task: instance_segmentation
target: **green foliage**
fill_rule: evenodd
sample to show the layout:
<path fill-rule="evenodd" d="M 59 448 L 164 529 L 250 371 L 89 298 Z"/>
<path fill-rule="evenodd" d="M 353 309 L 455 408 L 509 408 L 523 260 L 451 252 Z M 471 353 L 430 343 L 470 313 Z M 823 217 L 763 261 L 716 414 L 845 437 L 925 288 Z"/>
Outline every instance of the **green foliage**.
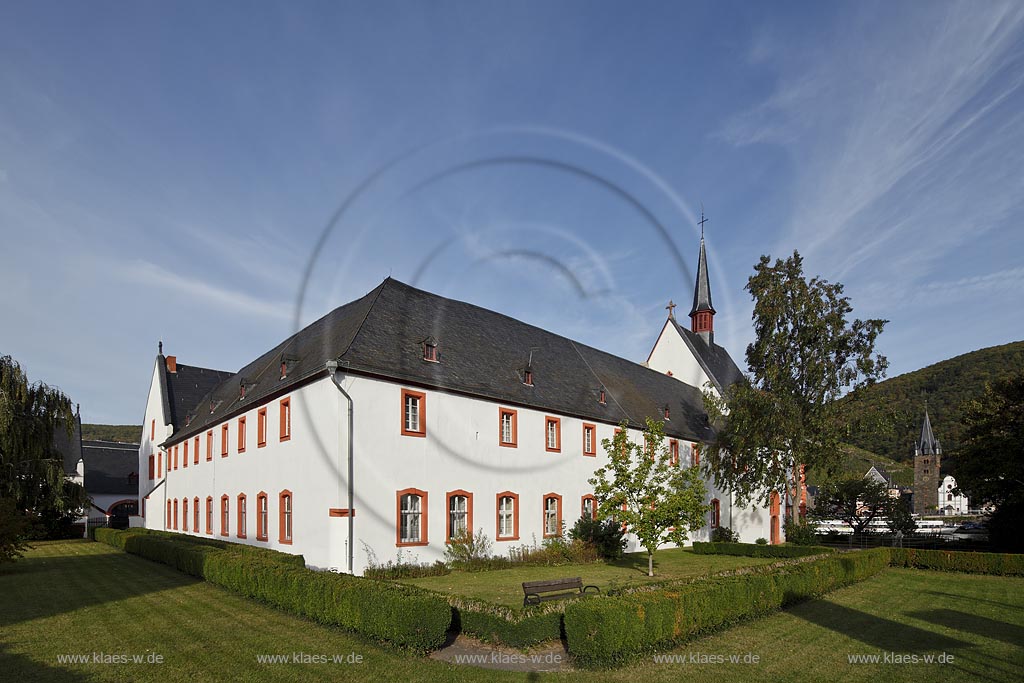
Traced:
<path fill-rule="evenodd" d="M 734 543 L 739 541 L 738 535 L 732 531 L 730 527 L 720 526 L 713 529 L 711 535 L 711 541 L 715 543 Z"/>
<path fill-rule="evenodd" d="M 25 516 L 18 511 L 13 500 L 8 498 L 0 498 L 0 563 L 12 561 L 23 556 L 21 552 L 28 547 L 25 542 L 29 527 L 29 523 Z"/>
<path fill-rule="evenodd" d="M 574 564 L 583 564 L 597 562 L 599 558 L 596 548 L 578 540 L 567 540 L 562 534 L 553 538 L 545 539 L 542 545 L 522 545 L 508 549 L 510 566 L 532 565 L 537 566 L 560 566 Z"/>
<path fill-rule="evenodd" d="M 569 650 L 579 663 L 588 667 L 623 662 L 646 652 L 672 647 L 697 634 L 714 631 L 739 621 L 758 616 L 872 576 L 889 565 L 889 549 L 881 548 L 833 555 L 821 559 L 774 569 L 686 584 L 671 584 L 660 590 L 613 597 L 600 597 L 571 603 L 565 610 L 564 625 Z"/>
<path fill-rule="evenodd" d="M 594 488 L 599 517 L 613 519 L 627 526 L 628 531 L 636 535 L 641 545 L 648 553 L 648 575 L 653 576 L 653 553 L 664 543 L 683 545 L 689 532 L 701 528 L 710 506 L 704 503 L 706 489 L 697 469 L 674 463 L 664 438 L 664 423 L 647 418 L 641 445 L 629 439 L 627 423 L 622 423 L 613 440 L 604 439 L 602 444 L 608 454 L 608 464 L 596 470 L 589 482 Z"/>
<path fill-rule="evenodd" d="M 834 549 L 822 546 L 800 545 L 768 545 L 766 539 L 764 544 L 700 542 L 693 543 L 693 553 L 703 555 L 726 555 L 752 557 L 791 558 L 832 553 Z"/>
<path fill-rule="evenodd" d="M 958 551 L 893 548 L 891 552 L 891 566 L 969 573 L 1011 576 L 1024 576 L 1024 555 Z"/>
<path fill-rule="evenodd" d="M 755 499 L 767 505 L 772 491 L 795 490 L 796 465 L 802 464 L 814 470 L 831 471 L 840 459 L 840 446 L 845 435 L 844 422 L 836 401 L 847 391 L 868 385 L 883 376 L 888 362 L 874 351 L 875 342 L 887 321 L 846 319 L 852 308 L 841 284 L 804 276 L 802 259 L 796 251 L 791 257 L 771 264 L 769 256 L 762 256 L 746 286 L 754 302 L 753 316 L 755 339 L 746 352 L 750 381 L 734 384 L 722 398 L 710 390 L 705 391 L 705 406 L 717 431 L 716 441 L 705 450 L 705 469 L 713 475 L 717 488 L 734 492 L 741 506 Z"/>
<path fill-rule="evenodd" d="M 754 542 L 758 545 L 768 545 L 768 539 L 764 538 L 765 537 L 760 537 Z"/>
<path fill-rule="evenodd" d="M 814 545 L 817 541 L 817 535 L 814 526 L 802 519 L 796 522 L 789 520 L 786 521 L 784 527 L 785 538 L 787 542 L 798 545 L 807 546 Z"/>
<path fill-rule="evenodd" d="M 458 631 L 483 641 L 521 648 L 530 647 L 546 641 L 559 640 L 562 636 L 562 611 L 565 603 L 549 602 L 541 605 L 525 607 L 521 610 L 474 599 L 454 596 L 449 599 L 454 611 L 454 623 Z"/>
<path fill-rule="evenodd" d="M 313 571 L 289 562 L 282 561 L 263 549 L 237 545 L 231 548 L 193 541 L 190 537 L 171 538 L 167 535 L 98 529 L 96 539 L 148 559 L 157 561 L 240 594 L 325 624 L 331 624 L 421 651 L 435 649 L 443 643 L 452 617 L 451 608 L 443 598 L 429 592 L 409 586 L 340 574 Z"/>
<path fill-rule="evenodd" d="M 890 516 L 898 501 L 890 496 L 886 485 L 874 480 L 862 478 L 853 478 L 829 483 L 822 487 L 815 501 L 815 507 L 811 514 L 820 519 L 841 519 L 852 527 L 855 535 L 864 533 L 871 521 L 877 518 Z"/>
<path fill-rule="evenodd" d="M 581 516 L 569 532 L 570 538 L 580 541 L 593 547 L 602 560 L 618 560 L 623 556 L 625 545 L 624 533 L 621 524 L 611 519 L 602 520 Z"/>
<path fill-rule="evenodd" d="M 112 441 L 117 442 L 139 444 L 143 429 L 142 425 L 115 425 L 93 424 L 82 424 L 82 440 L 89 440 Z"/>
<path fill-rule="evenodd" d="M 914 518 L 909 498 L 901 498 L 892 505 L 890 509 L 887 521 L 887 525 L 892 533 L 901 533 L 905 535 L 913 534 L 917 529 L 917 523 Z"/>
<path fill-rule="evenodd" d="M 850 427 L 849 442 L 869 451 L 898 460 L 908 460 L 913 456 L 914 443 L 920 433 L 925 397 L 934 433 L 941 441 L 946 452 L 957 451 L 967 437 L 968 425 L 961 422 L 961 406 L 972 401 L 985 402 L 986 386 L 1009 378 L 1024 367 L 1024 340 L 982 349 L 877 383 L 841 400 L 840 404 Z M 880 430 L 864 417 L 871 413 L 883 413 L 889 428 Z M 996 451 L 989 451 L 990 460 L 997 461 Z"/>
<path fill-rule="evenodd" d="M 445 551 L 446 562 L 452 567 L 461 568 L 476 562 L 487 559 L 491 556 L 492 544 L 482 527 L 474 534 L 468 529 L 462 534 L 452 537 Z"/>
<path fill-rule="evenodd" d="M 73 438 L 76 421 L 70 399 L 59 390 L 39 382 L 31 383 L 19 364 L 9 356 L 0 356 L 0 497 L 13 499 L 17 509 L 29 511 L 33 514 L 52 511 L 54 516 L 79 512 L 81 496 L 77 493 L 70 498 L 65 496 L 70 490 L 65 484 L 63 458 L 58 444 L 67 444 Z"/>
<path fill-rule="evenodd" d="M 1019 370 L 1016 374 L 987 387 L 980 398 L 965 404 L 963 414 L 963 444 L 954 454 L 954 473 L 959 488 L 967 492 L 976 506 L 986 502 L 996 505 L 996 511 L 988 522 L 991 541 L 1000 549 L 1024 552 L 1024 536 L 1021 532 L 1024 521 L 1024 373 Z"/>

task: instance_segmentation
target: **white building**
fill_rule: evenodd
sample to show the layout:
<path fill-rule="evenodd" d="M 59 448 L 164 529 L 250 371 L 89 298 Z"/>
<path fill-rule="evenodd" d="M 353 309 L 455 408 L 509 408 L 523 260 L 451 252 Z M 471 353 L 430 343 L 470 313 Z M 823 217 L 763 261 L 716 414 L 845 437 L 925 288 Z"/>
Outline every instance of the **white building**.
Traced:
<path fill-rule="evenodd" d="M 954 476 L 946 475 L 943 480 L 937 491 L 938 495 L 938 508 L 941 515 L 966 515 L 969 511 L 969 500 L 967 496 L 956 491 L 957 485 Z"/>
<path fill-rule="evenodd" d="M 714 343 L 711 297 L 702 239 L 690 329 L 681 327 L 670 313 L 646 364 L 625 360 L 483 308 L 433 295 L 389 278 L 365 296 L 336 309 L 233 374 L 184 365 L 160 352 L 154 365 L 139 456 L 141 524 L 149 528 L 210 536 L 302 554 L 309 566 L 361 573 L 368 564 L 401 558 L 427 563 L 443 558 L 446 540 L 462 529 L 483 529 L 498 553 L 554 535 L 595 509 L 589 479 L 606 458 L 601 445 L 624 420 L 638 433 L 646 417 L 664 419 L 667 437 L 685 465 L 699 460 L 700 444 L 712 439 L 699 390 L 706 382 L 719 390 L 742 377 L 726 350 Z M 707 539 L 714 524 L 731 526 L 748 543 L 762 536 L 779 542 L 778 505 L 740 509 L 708 482 L 712 513 L 695 540 Z"/>

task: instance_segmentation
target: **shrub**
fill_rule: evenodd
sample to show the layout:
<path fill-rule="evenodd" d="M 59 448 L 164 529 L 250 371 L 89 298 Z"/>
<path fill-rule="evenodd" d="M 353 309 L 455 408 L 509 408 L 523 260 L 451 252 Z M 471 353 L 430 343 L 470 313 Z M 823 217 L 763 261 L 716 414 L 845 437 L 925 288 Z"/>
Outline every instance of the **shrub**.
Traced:
<path fill-rule="evenodd" d="M 814 526 L 808 523 L 804 520 L 795 523 L 791 520 L 786 520 L 784 527 L 784 531 L 787 542 L 798 545 L 809 546 L 817 543 L 817 535 Z"/>
<path fill-rule="evenodd" d="M 761 538 L 756 539 L 755 543 L 758 545 L 766 545 L 768 544 L 768 540 L 763 537 L 759 537 Z"/>
<path fill-rule="evenodd" d="M 526 648 L 546 641 L 559 640 L 562 636 L 562 611 L 565 605 L 556 601 L 517 610 L 503 605 L 497 605 L 474 599 L 453 596 L 448 600 L 454 609 L 454 624 L 459 632 L 472 636 L 486 642 L 499 643 L 518 648 Z"/>
<path fill-rule="evenodd" d="M 975 573 L 1014 576 L 1024 576 L 1024 556 L 1016 554 L 1008 554 L 938 550 L 923 550 L 904 548 L 892 548 L 891 553 L 893 566 L 970 573 Z"/>
<path fill-rule="evenodd" d="M 544 540 L 543 545 L 537 546 L 535 539 L 533 545 L 522 545 L 508 549 L 511 566 L 556 566 L 597 562 L 599 558 L 596 548 L 582 541 L 574 539 L 567 541 L 563 535 Z"/>
<path fill-rule="evenodd" d="M 96 536 L 98 540 L 151 560 L 157 561 L 240 594 L 322 623 L 334 625 L 421 651 L 435 649 L 443 643 L 452 617 L 452 609 L 441 596 L 415 587 L 340 574 L 310 570 L 291 559 L 284 561 L 278 557 L 286 554 L 230 543 L 222 547 L 178 534 L 158 534 L 98 529 Z"/>
<path fill-rule="evenodd" d="M 736 542 L 739 540 L 737 535 L 728 527 L 720 526 L 715 528 L 714 528 L 711 534 L 711 542 L 727 543 Z"/>
<path fill-rule="evenodd" d="M 718 543 L 694 542 L 692 547 L 694 554 L 744 556 L 749 557 L 790 558 L 837 552 L 835 549 L 822 546 L 799 546 L 738 543 Z"/>
<path fill-rule="evenodd" d="M 624 533 L 620 524 L 611 519 L 597 520 L 587 517 L 580 517 L 569 532 L 569 537 L 574 540 L 580 541 L 593 547 L 601 559 L 610 560 L 619 560 L 623 555 L 625 544 Z"/>
<path fill-rule="evenodd" d="M 15 501 L 10 498 L 0 498 L 0 562 L 12 561 L 23 556 L 21 552 L 27 548 L 25 541 L 29 526 L 27 518 L 17 511 Z"/>
<path fill-rule="evenodd" d="M 483 528 L 479 528 L 475 535 L 469 530 L 461 534 L 452 537 L 445 551 L 445 559 L 449 565 L 460 568 L 466 565 L 488 559 L 491 555 L 492 544 L 488 536 L 484 533 Z"/>
<path fill-rule="evenodd" d="M 889 563 L 889 549 L 879 548 L 829 556 L 802 564 L 691 583 L 670 584 L 658 591 L 634 593 L 616 597 L 599 597 L 573 602 L 565 610 L 564 627 L 569 649 L 578 663 L 588 666 L 617 663 L 651 650 L 673 646 L 696 634 L 716 630 L 735 622 L 757 616 L 866 578 L 884 569 Z"/>

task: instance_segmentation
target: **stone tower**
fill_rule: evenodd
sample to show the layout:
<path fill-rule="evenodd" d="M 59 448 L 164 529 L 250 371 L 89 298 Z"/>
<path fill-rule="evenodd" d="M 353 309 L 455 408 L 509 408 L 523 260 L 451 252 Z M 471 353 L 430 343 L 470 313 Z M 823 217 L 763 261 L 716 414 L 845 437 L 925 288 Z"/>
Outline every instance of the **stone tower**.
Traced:
<path fill-rule="evenodd" d="M 914 467 L 913 510 L 915 514 L 936 514 L 938 505 L 938 491 L 940 480 L 940 470 L 941 448 L 938 440 L 934 437 L 928 413 L 926 408 L 920 439 L 915 446 Z"/>

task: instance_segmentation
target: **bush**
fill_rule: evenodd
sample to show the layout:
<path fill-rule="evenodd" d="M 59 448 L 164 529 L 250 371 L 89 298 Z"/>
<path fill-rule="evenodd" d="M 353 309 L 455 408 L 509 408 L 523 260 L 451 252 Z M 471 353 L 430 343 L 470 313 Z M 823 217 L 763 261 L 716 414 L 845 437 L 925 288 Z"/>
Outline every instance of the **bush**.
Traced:
<path fill-rule="evenodd" d="M 761 538 L 756 539 L 755 543 L 758 545 L 766 545 L 768 544 L 768 540 L 763 537 L 759 537 Z"/>
<path fill-rule="evenodd" d="M 671 647 L 696 634 L 713 631 L 738 621 L 758 616 L 872 576 L 889 565 L 889 549 L 880 548 L 850 553 L 837 554 L 814 561 L 772 570 L 755 570 L 749 573 L 698 582 L 671 584 L 658 591 L 634 593 L 617 597 L 597 597 L 572 603 L 565 609 L 564 626 L 569 650 L 580 664 L 588 666 L 617 663 L 651 650 Z"/>
<path fill-rule="evenodd" d="M 443 643 L 452 617 L 452 609 L 441 596 L 415 587 L 340 574 L 309 570 L 292 559 L 286 561 L 276 556 L 297 557 L 260 548 L 230 544 L 220 547 L 203 539 L 175 534 L 159 534 L 97 529 L 96 539 L 142 557 L 160 562 L 250 598 L 254 598 L 286 611 L 421 651 L 435 649 Z"/>
<path fill-rule="evenodd" d="M 718 543 L 694 542 L 692 547 L 695 554 L 716 555 L 726 555 L 752 557 L 785 558 L 803 557 L 813 555 L 836 552 L 835 549 L 822 546 L 803 546 L 736 543 Z"/>
<path fill-rule="evenodd" d="M 569 537 L 574 540 L 580 541 L 593 547 L 601 559 L 610 560 L 619 560 L 623 555 L 625 544 L 624 533 L 620 524 L 611 519 L 601 520 L 596 520 L 586 517 L 580 517 L 569 532 Z"/>
<path fill-rule="evenodd" d="M 15 501 L 10 498 L 0 498 L 0 563 L 14 560 L 22 556 L 22 551 L 26 549 L 26 537 L 29 527 L 29 522 L 25 516 L 17 511 Z"/>
<path fill-rule="evenodd" d="M 714 528 L 711 534 L 711 542 L 727 543 L 736 542 L 739 540 L 737 535 L 728 527 L 720 526 L 715 528 Z"/>
<path fill-rule="evenodd" d="M 492 543 L 481 527 L 474 536 L 470 529 L 461 534 L 452 537 L 445 551 L 446 562 L 451 566 L 458 568 L 486 560 L 491 557 Z"/>
<path fill-rule="evenodd" d="M 793 544 L 807 546 L 814 545 L 818 542 L 815 527 L 803 520 L 795 524 L 792 520 L 787 520 L 784 526 L 784 530 L 786 541 Z"/>
<path fill-rule="evenodd" d="M 537 546 L 535 539 L 533 545 L 525 545 L 509 548 L 509 559 L 512 566 L 558 566 L 570 564 L 580 564 L 597 562 L 600 558 L 595 547 L 582 541 L 572 539 L 567 541 L 564 536 L 557 536 L 545 540 L 542 546 Z"/>
<path fill-rule="evenodd" d="M 559 640 L 562 636 L 563 603 L 551 602 L 518 610 L 502 605 L 495 605 L 483 601 L 453 596 L 448 600 L 454 609 L 454 623 L 458 631 L 486 642 L 497 643 L 519 648 L 526 648 L 546 641 Z"/>
<path fill-rule="evenodd" d="M 1024 576 L 1024 555 L 938 550 L 923 550 L 904 548 L 892 548 L 891 553 L 893 566 L 970 573 L 990 574 L 1009 576 Z"/>

